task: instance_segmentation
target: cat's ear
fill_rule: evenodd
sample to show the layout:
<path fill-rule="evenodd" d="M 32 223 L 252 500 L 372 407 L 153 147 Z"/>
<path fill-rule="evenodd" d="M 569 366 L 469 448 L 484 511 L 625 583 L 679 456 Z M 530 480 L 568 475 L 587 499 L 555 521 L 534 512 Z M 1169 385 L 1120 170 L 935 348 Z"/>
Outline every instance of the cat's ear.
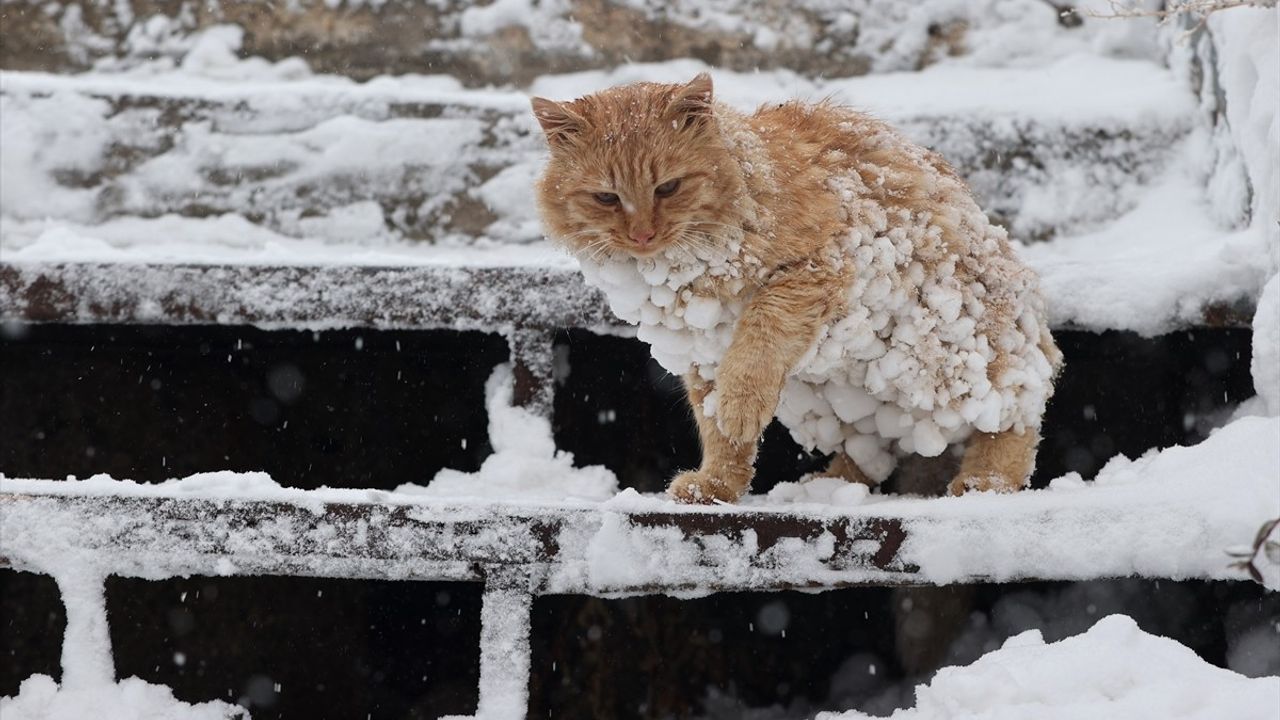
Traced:
<path fill-rule="evenodd" d="M 534 97 L 531 101 L 534 114 L 545 133 L 548 141 L 553 146 L 561 143 L 582 132 L 585 126 L 585 120 L 579 115 L 568 108 L 566 104 L 553 101 L 538 97 Z"/>
<path fill-rule="evenodd" d="M 713 88 L 711 76 L 704 72 L 694 77 L 691 81 L 677 88 L 674 93 L 666 111 L 668 117 L 680 127 L 689 127 L 703 122 L 712 116 L 713 108 L 712 102 Z"/>

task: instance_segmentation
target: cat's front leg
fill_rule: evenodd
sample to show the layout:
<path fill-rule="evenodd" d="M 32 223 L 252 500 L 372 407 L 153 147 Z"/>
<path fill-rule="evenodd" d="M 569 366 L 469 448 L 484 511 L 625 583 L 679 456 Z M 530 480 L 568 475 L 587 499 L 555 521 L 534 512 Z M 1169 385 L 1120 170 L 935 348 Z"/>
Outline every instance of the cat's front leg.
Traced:
<path fill-rule="evenodd" d="M 685 386 L 690 406 L 697 424 L 701 443 L 702 457 L 699 469 L 681 473 L 671 480 L 668 490 L 669 495 L 681 502 L 707 504 L 717 501 L 734 502 L 748 489 L 753 478 L 756 446 L 730 442 L 719 429 L 713 419 L 706 416 L 703 410 L 704 401 L 713 388 L 712 384 L 702 379 L 695 372 L 685 377 Z"/>
<path fill-rule="evenodd" d="M 719 367 L 716 381 L 715 416 L 716 425 L 721 434 L 734 444 L 754 446 L 768 424 L 774 417 L 788 368 L 765 350 L 762 354 L 749 358 L 743 354 L 726 356 Z"/>
<path fill-rule="evenodd" d="M 816 339 L 819 329 L 843 307 L 843 277 L 839 271 L 814 263 L 800 263 L 775 272 L 768 283 L 755 294 L 739 321 L 732 341 L 717 369 L 715 413 L 717 428 L 733 443 L 755 445 L 765 427 L 774 417 L 782 388 L 787 376 Z"/>

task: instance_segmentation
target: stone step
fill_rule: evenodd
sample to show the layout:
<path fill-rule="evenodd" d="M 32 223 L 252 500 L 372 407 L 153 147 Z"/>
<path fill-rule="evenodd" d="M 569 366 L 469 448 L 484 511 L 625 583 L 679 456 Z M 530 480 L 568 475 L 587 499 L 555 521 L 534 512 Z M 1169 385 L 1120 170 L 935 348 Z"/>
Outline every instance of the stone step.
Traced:
<path fill-rule="evenodd" d="M 318 77 L 289 81 L 222 82 L 180 74 L 88 74 L 76 76 L 7 72 L 0 75 L 6 177 L 25 177 L 25 188 L 6 187 L 2 213 L 10 219 L 29 220 L 51 217 L 89 225 L 123 217 L 239 215 L 282 235 L 360 242 L 380 237 L 438 242 L 484 239 L 524 243 L 540 237 L 529 188 L 546 149 L 523 92 L 465 89 L 452 79 L 437 77 L 382 78 L 361 85 L 342 78 Z M 1039 70 L 935 68 L 927 71 L 814 82 L 793 76 L 716 73 L 720 96 L 742 108 L 786 98 L 832 96 L 890 119 L 914 139 L 942 153 L 970 183 L 986 210 L 1018 238 L 1032 241 L 1096 227 L 1132 208 L 1137 190 L 1165 169 L 1196 120 L 1191 98 L 1168 73 L 1149 63 L 1081 56 Z M 614 73 L 543 77 L 530 91 L 563 99 L 618 81 L 687 78 L 704 66 L 688 61 L 626 68 Z"/>
<path fill-rule="evenodd" d="M 570 327 L 610 334 L 630 334 L 631 328 L 611 313 L 601 292 L 586 285 L 572 261 L 547 249 L 534 247 L 514 252 L 489 250 L 458 254 L 449 262 L 394 266 L 213 264 L 72 262 L 0 263 L 0 323 L 125 324 L 189 325 L 194 324 L 247 325 L 263 328 L 312 328 L 437 329 L 545 333 Z M 1063 311 L 1072 305 L 1058 290 L 1059 282 L 1048 286 L 1052 326 L 1062 330 L 1132 330 L 1148 336 L 1189 328 L 1249 328 L 1253 313 L 1253 298 L 1234 293 L 1221 300 L 1196 298 L 1174 309 L 1153 298 L 1135 298 L 1132 304 L 1145 312 L 1138 318 L 1118 318 Z"/>
<path fill-rule="evenodd" d="M 0 42 L 0 68 L 60 72 L 83 70 L 102 60 L 125 63 L 160 57 L 181 57 L 199 31 L 228 23 L 243 29 L 245 53 L 273 60 L 302 56 L 316 70 L 364 79 L 386 73 L 447 73 L 472 85 L 525 83 L 542 74 L 689 57 L 734 70 L 789 68 L 808 75 L 847 76 L 882 70 L 912 70 L 948 56 L 965 53 L 994 25 L 1016 23 L 1047 41 L 1081 40 L 1088 29 L 1085 19 L 1069 10 L 1072 3 L 1012 0 L 992 14 L 986 3 L 922 6 L 890 0 L 839 3 L 820 0 L 728 0 L 710 4 L 693 0 L 666 3 L 649 0 L 500 0 L 488 3 L 449 0 L 293 0 L 287 3 L 238 0 L 42 0 L 3 0 L 4 42 Z"/>

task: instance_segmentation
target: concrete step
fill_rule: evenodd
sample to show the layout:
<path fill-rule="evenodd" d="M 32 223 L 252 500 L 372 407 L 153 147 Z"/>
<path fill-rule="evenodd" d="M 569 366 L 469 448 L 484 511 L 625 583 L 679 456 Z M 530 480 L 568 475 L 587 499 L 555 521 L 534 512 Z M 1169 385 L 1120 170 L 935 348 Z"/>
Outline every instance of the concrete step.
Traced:
<path fill-rule="evenodd" d="M 734 70 L 789 68 L 808 75 L 849 76 L 876 70 L 911 70 L 950 55 L 966 53 L 989 24 L 1019 22 L 1048 41 L 1084 35 L 1082 18 L 1068 10 L 1071 3 L 1018 0 L 1003 3 L 998 14 L 986 8 L 943 3 L 922 7 L 890 0 L 836 3 L 819 0 L 729 0 L 720 2 L 631 0 L 500 0 L 486 4 L 455 0 L 293 0 L 285 2 L 230 0 L 123 0 L 107 3 L 96 0 L 5 0 L 0 9 L 4 16 L 4 42 L 0 44 L 0 68 L 60 72 L 85 70 L 98 61 L 129 62 L 160 56 L 179 57 L 191 44 L 194 33 L 226 23 L 243 28 L 245 53 L 275 60 L 300 56 L 318 70 L 363 79 L 386 73 L 448 73 L 472 85 L 525 83 L 542 74 L 689 57 Z"/>
<path fill-rule="evenodd" d="M 89 225 L 123 217 L 238 215 L 281 235 L 361 242 L 380 237 L 438 242 L 483 239 L 524 243 L 540 237 L 529 188 L 546 148 L 522 92 L 466 89 L 449 77 L 384 78 L 361 84 L 333 77 L 225 82 L 178 73 L 57 75 L 7 72 L 0 75 L 6 177 L 25 177 L 25 188 L 6 187 L 2 214 L 18 221 L 52 217 Z M 1078 56 L 1041 69 L 944 69 L 814 82 L 793 75 L 716 73 L 719 96 L 743 108 L 783 98 L 832 96 L 892 120 L 914 139 L 940 152 L 965 176 L 990 214 L 1020 239 L 1031 241 L 1098 227 L 1132 208 L 1143 185 L 1164 171 L 1197 120 L 1191 98 L 1168 73 L 1149 63 Z M 544 77 L 530 91 L 566 99 L 618 81 L 686 78 L 704 66 L 685 61 L 598 73 Z"/>

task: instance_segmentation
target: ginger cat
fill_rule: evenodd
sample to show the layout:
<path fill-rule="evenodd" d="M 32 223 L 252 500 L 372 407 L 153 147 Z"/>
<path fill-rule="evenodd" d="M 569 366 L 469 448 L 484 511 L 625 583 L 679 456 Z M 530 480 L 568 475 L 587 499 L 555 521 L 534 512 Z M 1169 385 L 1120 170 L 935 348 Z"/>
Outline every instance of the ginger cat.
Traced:
<path fill-rule="evenodd" d="M 705 72 L 686 84 L 633 83 L 565 103 L 533 98 L 533 109 L 550 146 L 550 159 L 535 189 L 546 233 L 576 254 L 587 282 L 604 290 L 616 315 L 639 326 L 638 334 L 666 370 L 683 375 L 702 443 L 702 467 L 674 477 L 668 493 L 684 502 L 734 501 L 750 488 L 759 436 L 775 415 L 804 447 L 835 454 L 826 474 L 872 485 L 886 479 L 904 453 L 939 456 L 950 444 L 968 442 L 960 469 L 949 490 L 1015 490 L 1025 486 L 1033 469 L 1041 419 L 1062 359 L 1047 326 L 1037 277 L 1015 258 L 1003 229 L 990 223 L 964 184 L 939 155 L 908 142 L 883 122 L 835 104 L 771 103 L 748 116 L 713 100 L 712 80 Z"/>

